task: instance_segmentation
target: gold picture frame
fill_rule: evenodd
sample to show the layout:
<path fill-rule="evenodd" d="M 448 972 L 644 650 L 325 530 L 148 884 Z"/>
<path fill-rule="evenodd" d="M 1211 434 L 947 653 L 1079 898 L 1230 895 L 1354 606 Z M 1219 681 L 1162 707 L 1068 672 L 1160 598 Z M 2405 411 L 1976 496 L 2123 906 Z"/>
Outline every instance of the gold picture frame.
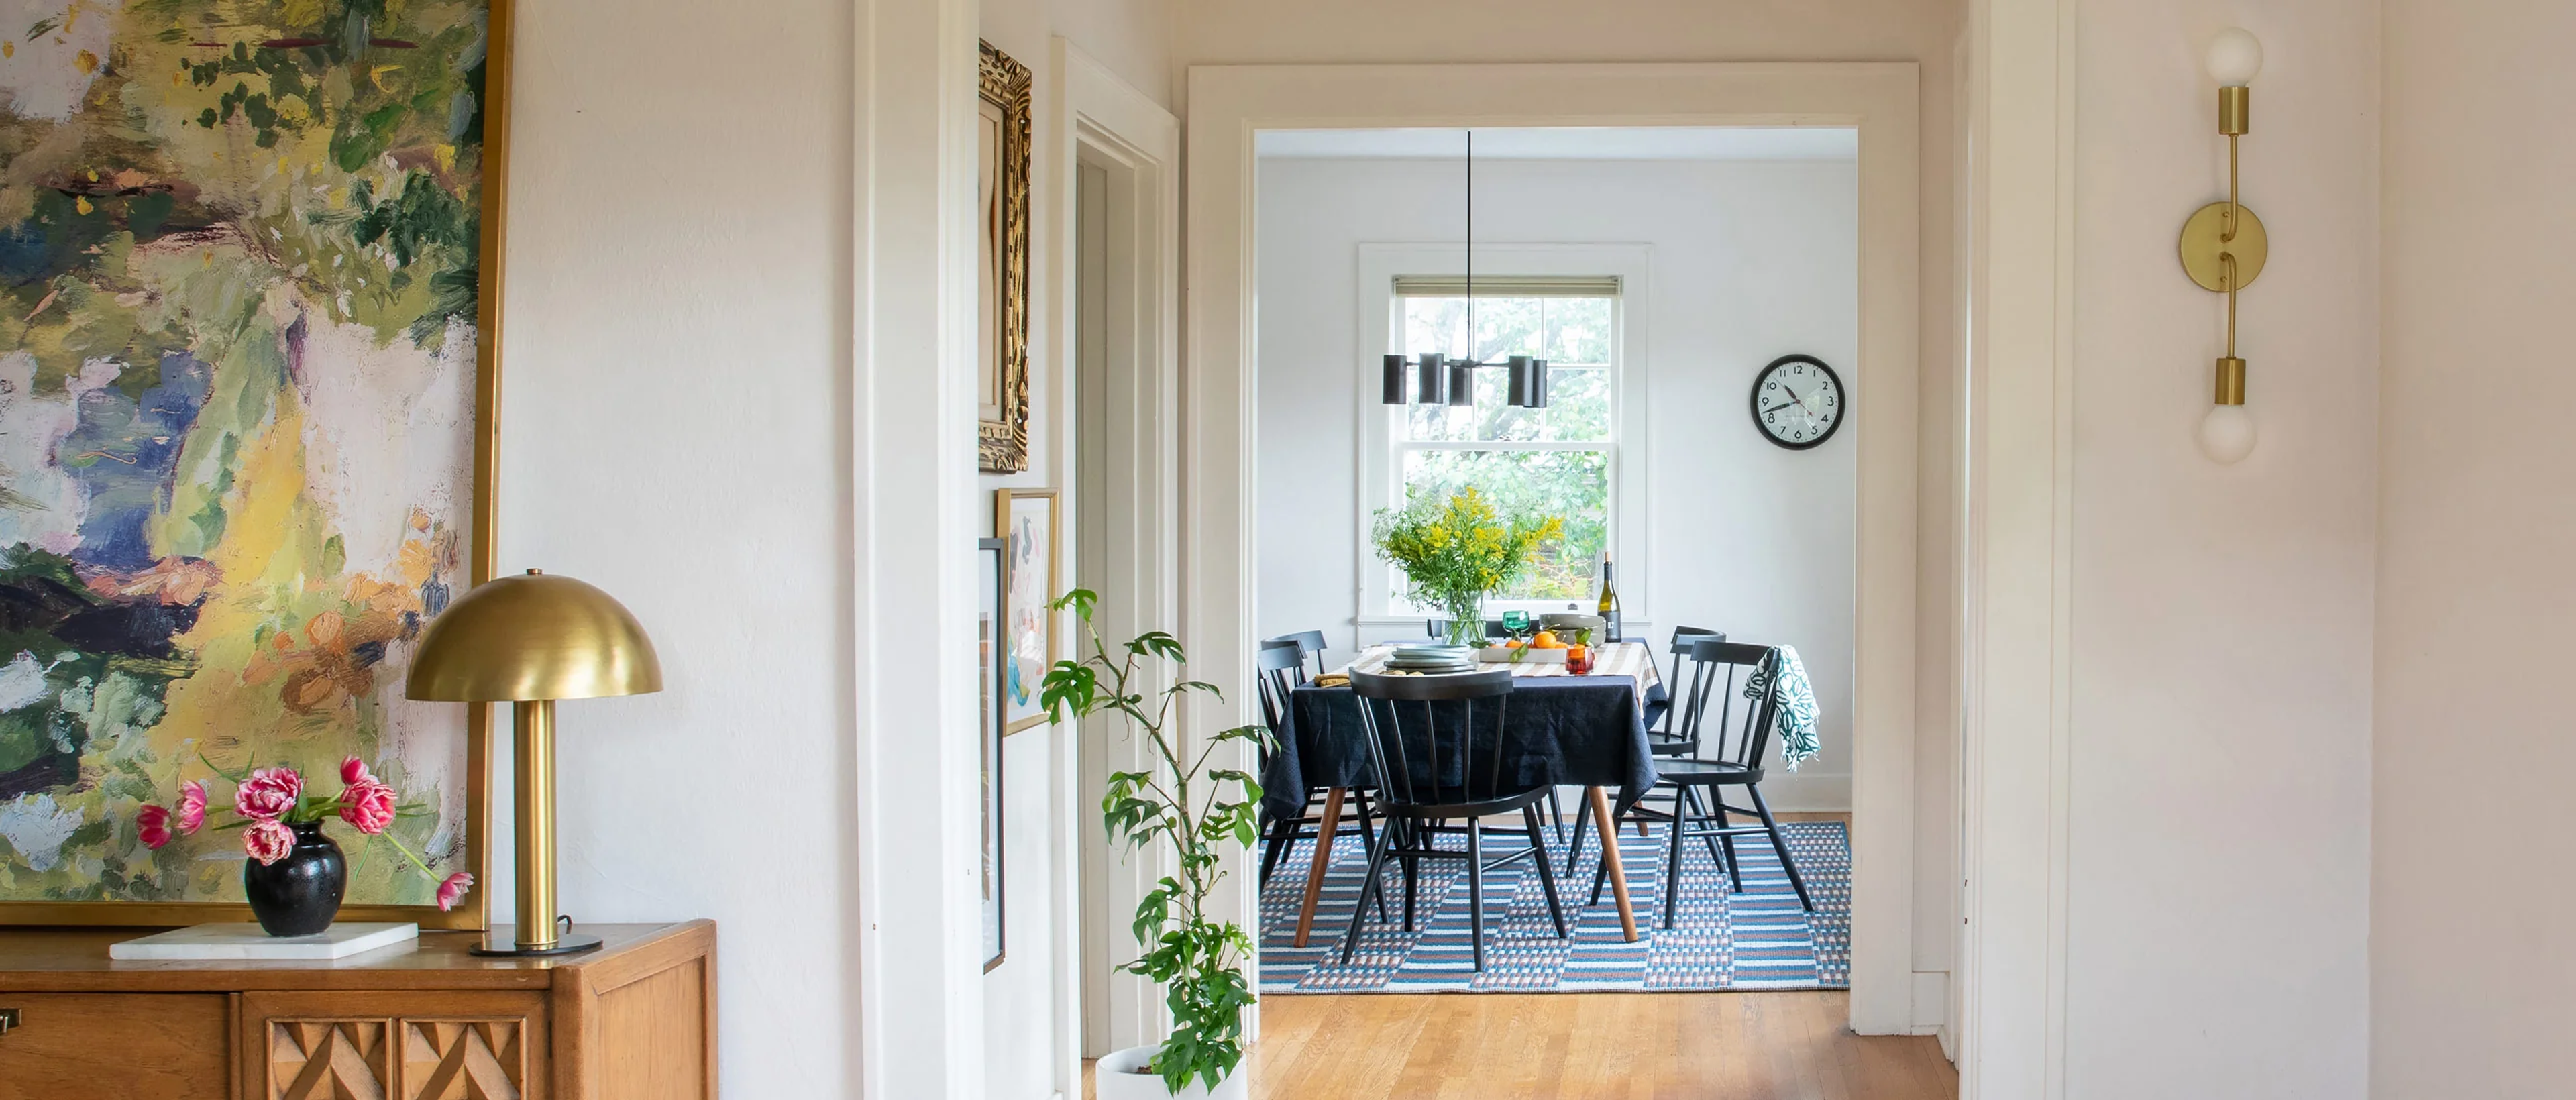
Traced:
<path fill-rule="evenodd" d="M 480 63 L 464 68 L 466 81 L 480 80 L 480 133 L 474 317 L 475 360 L 472 393 L 469 529 L 463 541 L 467 589 L 492 578 L 497 554 L 497 441 L 508 169 L 513 0 L 484 0 Z M 345 904 L 334 919 L 355 922 L 411 922 L 426 930 L 483 930 L 489 925 L 489 875 L 491 705 L 468 704 L 464 713 L 465 798 L 461 852 L 455 859 L 477 884 L 450 910 L 433 905 Z M 153 927 L 253 920 L 248 904 L 226 902 L 68 901 L 0 901 L 0 925 Z M 404 49 L 420 48 L 412 42 L 393 40 L 373 45 Z"/>
<path fill-rule="evenodd" d="M 1007 473 L 1024 471 L 1028 464 L 1031 70 L 985 41 L 981 45 L 978 159 L 979 218 L 978 437 L 979 468 L 984 472 Z"/>
<path fill-rule="evenodd" d="M 1062 655 L 1056 615 L 1047 605 L 1060 593 L 1060 509 L 1056 488 L 1002 488 L 995 491 L 995 534 L 1006 546 L 1000 693 L 1005 735 L 1042 725 L 1050 720 L 1039 698 L 1043 675 Z"/>

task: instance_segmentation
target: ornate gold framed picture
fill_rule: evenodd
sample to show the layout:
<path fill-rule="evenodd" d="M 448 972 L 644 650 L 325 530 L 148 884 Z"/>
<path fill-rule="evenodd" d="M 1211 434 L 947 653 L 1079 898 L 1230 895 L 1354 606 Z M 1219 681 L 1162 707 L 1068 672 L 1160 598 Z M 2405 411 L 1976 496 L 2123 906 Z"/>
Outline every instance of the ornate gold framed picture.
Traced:
<path fill-rule="evenodd" d="M 471 889 L 452 911 L 435 906 L 441 877 L 485 873 L 487 707 L 408 701 L 402 685 L 423 626 L 492 569 L 508 0 L 416 0 L 400 5 L 243 5 L 221 0 L 166 0 L 150 4 L 74 5 L 66 15 L 8 27 L 0 100 L 0 308 L 11 320 L 0 339 L 0 923 L 169 925 L 245 920 L 242 832 L 197 825 L 182 785 L 198 781 L 222 798 L 246 768 L 292 766 L 329 795 L 350 756 L 395 789 L 404 811 L 384 832 L 427 861 L 426 876 L 375 835 L 340 830 L 349 868 L 341 919 L 482 928 L 484 891 Z"/>
<path fill-rule="evenodd" d="M 1031 71 L 988 43 L 982 43 L 979 113 L 979 171 L 980 227 L 978 360 L 979 467 L 986 472 L 1018 472 L 1027 468 L 1028 426 Z"/>

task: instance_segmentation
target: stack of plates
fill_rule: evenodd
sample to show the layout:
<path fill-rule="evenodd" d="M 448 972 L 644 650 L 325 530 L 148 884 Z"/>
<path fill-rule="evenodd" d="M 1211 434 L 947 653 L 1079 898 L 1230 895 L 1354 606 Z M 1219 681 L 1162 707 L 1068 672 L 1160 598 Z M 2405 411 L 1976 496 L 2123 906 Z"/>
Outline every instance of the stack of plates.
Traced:
<path fill-rule="evenodd" d="M 1400 645 L 1395 647 L 1384 668 L 1388 671 L 1432 674 L 1469 672 L 1476 668 L 1472 651 L 1469 647 L 1424 644 L 1420 645 Z"/>

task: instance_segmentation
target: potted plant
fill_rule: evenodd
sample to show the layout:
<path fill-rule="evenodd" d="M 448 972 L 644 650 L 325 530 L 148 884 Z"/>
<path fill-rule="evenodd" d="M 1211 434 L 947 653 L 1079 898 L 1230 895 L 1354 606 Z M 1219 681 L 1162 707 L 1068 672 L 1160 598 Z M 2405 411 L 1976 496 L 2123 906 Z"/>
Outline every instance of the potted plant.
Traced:
<path fill-rule="evenodd" d="M 1408 597 L 1418 605 L 1439 608 L 1449 621 L 1447 641 L 1454 645 L 1481 646 L 1484 639 L 1483 603 L 1485 596 L 1520 579 L 1540 545 L 1562 536 L 1563 520 L 1555 517 L 1516 517 L 1506 522 L 1479 490 L 1472 487 L 1443 501 L 1412 491 L 1403 509 L 1380 509 L 1375 515 L 1371 537 L 1379 557 L 1402 568 L 1408 580 Z"/>
<path fill-rule="evenodd" d="M 1217 732 L 1192 748 L 1178 742 L 1171 727 L 1175 702 L 1193 691 L 1222 697 L 1218 687 L 1179 675 L 1187 660 L 1181 643 L 1167 632 L 1146 632 L 1111 652 L 1091 621 L 1097 594 L 1076 588 L 1049 606 L 1074 611 L 1081 621 L 1090 653 L 1078 661 L 1058 661 L 1043 678 L 1041 701 L 1055 719 L 1117 712 L 1152 752 L 1151 768 L 1113 774 L 1101 805 L 1109 838 L 1139 848 L 1163 844 L 1174 858 L 1176 873 L 1165 876 L 1140 900 L 1130 927 L 1144 955 L 1120 968 L 1162 985 L 1173 1028 L 1161 1043 L 1114 1052 L 1097 1063 L 1097 1100 L 1148 1100 L 1161 1096 L 1240 1099 L 1246 1095 L 1245 1081 L 1234 1073 L 1242 1058 L 1243 1014 L 1256 1000 L 1242 970 L 1254 947 L 1242 926 L 1208 918 L 1207 899 L 1225 874 L 1219 862 L 1228 847 L 1248 851 L 1257 840 L 1258 782 L 1242 770 L 1209 766 L 1213 752 L 1229 741 L 1266 745 L 1269 731 L 1255 724 Z M 1168 670 L 1169 686 L 1153 686 Z"/>

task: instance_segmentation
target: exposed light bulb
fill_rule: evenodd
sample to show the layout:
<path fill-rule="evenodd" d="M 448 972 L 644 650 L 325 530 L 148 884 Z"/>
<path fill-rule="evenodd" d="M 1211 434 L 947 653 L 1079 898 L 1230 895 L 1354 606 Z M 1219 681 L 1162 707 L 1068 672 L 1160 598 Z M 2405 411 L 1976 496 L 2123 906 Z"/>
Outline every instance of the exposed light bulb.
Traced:
<path fill-rule="evenodd" d="M 2210 76 L 2221 86 L 2247 86 L 2260 71 L 2263 61 L 2263 49 L 2258 39 L 2245 29 L 2232 27 L 2220 32 L 2212 41 L 2205 56 L 2205 66 Z"/>
<path fill-rule="evenodd" d="M 2255 447 L 2258 435 L 2255 419 L 2243 404 L 2214 404 L 2201 421 L 2197 435 L 2200 448 L 2209 459 L 2223 465 L 2231 465 L 2247 457 Z"/>

